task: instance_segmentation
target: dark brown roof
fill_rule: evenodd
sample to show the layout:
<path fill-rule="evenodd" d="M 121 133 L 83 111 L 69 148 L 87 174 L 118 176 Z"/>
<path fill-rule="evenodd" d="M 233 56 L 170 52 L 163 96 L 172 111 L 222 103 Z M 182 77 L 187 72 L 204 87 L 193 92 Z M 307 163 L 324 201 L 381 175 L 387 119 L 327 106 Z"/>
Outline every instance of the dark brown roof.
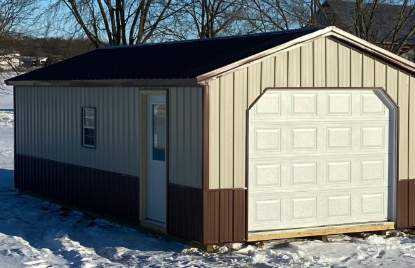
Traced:
<path fill-rule="evenodd" d="M 22 75 L 13 78 L 7 81 L 53 81 L 86 80 L 133 79 L 181 79 L 194 78 L 227 65 L 313 32 L 322 28 L 303 28 L 303 29 L 257 34 L 240 36 L 193 40 L 153 44 L 136 45 L 132 46 L 104 47 Z"/>

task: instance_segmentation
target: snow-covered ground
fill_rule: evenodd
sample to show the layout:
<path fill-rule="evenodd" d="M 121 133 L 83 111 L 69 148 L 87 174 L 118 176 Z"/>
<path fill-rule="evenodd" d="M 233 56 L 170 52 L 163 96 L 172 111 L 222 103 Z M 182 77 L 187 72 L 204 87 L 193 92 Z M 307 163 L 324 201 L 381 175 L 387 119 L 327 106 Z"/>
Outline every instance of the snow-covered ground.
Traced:
<path fill-rule="evenodd" d="M 266 243 L 262 249 L 249 245 L 235 244 L 218 248 L 216 253 L 204 253 L 175 242 L 162 239 L 102 220 L 93 219 L 77 212 L 64 210 L 55 205 L 25 196 L 19 195 L 13 188 L 13 114 L 11 110 L 7 115 L 8 123 L 0 123 L 0 267 L 50 268 L 55 267 L 189 267 L 357 267 L 415 267 L 415 236 L 400 232 L 390 232 L 387 239 L 373 234 L 364 238 L 353 238 L 341 235 L 330 237 L 330 242 L 324 243 L 317 240 L 301 240 L 279 241 Z M 0 109 L 12 110 L 12 97 L 0 103 Z"/>
<path fill-rule="evenodd" d="M 4 82 L 4 80 L 8 79 L 14 76 L 15 75 L 11 72 L 0 72 L 0 112 L 6 110 L 12 110 L 13 108 L 13 88 L 10 86 L 6 86 Z M 0 121 L 1 119 L 1 114 L 0 116 Z"/>

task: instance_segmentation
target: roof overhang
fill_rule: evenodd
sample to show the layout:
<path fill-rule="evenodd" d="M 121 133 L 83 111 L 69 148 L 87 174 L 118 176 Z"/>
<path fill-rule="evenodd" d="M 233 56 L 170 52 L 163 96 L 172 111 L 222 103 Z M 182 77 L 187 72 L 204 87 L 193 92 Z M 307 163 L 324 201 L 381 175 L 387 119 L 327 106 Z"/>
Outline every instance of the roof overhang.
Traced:
<path fill-rule="evenodd" d="M 62 80 L 40 81 L 14 81 L 6 80 L 6 85 L 21 86 L 48 86 L 71 87 L 181 87 L 198 86 L 197 80 L 194 78 L 190 79 L 122 79 L 100 80 Z"/>
<path fill-rule="evenodd" d="M 321 38 L 331 36 L 347 44 L 373 56 L 379 58 L 388 63 L 415 75 L 415 63 L 414 63 L 362 39 L 355 36 L 334 26 L 330 26 L 290 41 L 283 44 L 256 54 L 241 60 L 199 76 L 197 78 L 198 84 L 207 84 L 209 81 L 218 77 L 245 67 L 272 56 L 278 53 L 294 49 L 301 46 L 305 43 Z"/>

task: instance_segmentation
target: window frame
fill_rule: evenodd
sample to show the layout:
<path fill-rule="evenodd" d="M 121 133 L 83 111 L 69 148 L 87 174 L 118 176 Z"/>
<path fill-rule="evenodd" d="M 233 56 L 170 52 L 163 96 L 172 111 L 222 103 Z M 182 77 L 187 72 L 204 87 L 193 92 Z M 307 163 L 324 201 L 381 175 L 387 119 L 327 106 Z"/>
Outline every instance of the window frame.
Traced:
<path fill-rule="evenodd" d="M 82 146 L 86 148 L 92 149 L 96 149 L 97 140 L 96 125 L 97 114 L 96 113 L 96 107 L 92 107 L 87 106 L 83 107 L 82 107 L 81 111 L 82 121 Z M 94 131 L 94 137 L 93 135 L 94 141 L 94 145 L 85 144 L 85 129 L 93 129 Z M 85 125 L 85 119 L 92 118 L 90 117 L 86 117 L 85 113 L 86 109 L 92 109 L 94 112 L 94 118 L 93 116 L 94 121 L 93 126 L 89 126 Z"/>

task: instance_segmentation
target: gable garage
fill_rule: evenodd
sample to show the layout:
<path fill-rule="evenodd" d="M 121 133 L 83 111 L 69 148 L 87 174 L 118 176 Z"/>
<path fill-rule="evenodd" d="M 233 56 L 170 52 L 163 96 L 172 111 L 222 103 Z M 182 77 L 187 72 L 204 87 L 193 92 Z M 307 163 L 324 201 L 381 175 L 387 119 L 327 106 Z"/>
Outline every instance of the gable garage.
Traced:
<path fill-rule="evenodd" d="M 16 188 L 68 206 L 202 243 L 206 245 L 314 235 L 381 230 L 415 226 L 413 194 L 415 173 L 415 111 L 410 104 L 415 102 L 415 65 L 403 59 L 336 28 L 330 27 L 322 29 L 311 28 L 254 35 L 99 49 L 17 77 L 6 82 L 15 86 Z M 103 64 L 102 59 L 110 59 L 112 64 Z"/>
<path fill-rule="evenodd" d="M 209 117 L 210 127 L 209 187 L 218 191 L 234 188 L 234 195 L 240 191 L 247 191 L 247 231 L 251 240 L 280 236 L 277 231 L 274 236 L 263 236 L 263 232 L 339 224 L 398 221 L 399 226 L 412 225 L 405 210 L 397 212 L 395 202 L 408 202 L 407 183 L 412 183 L 415 171 L 410 164 L 415 160 L 411 151 L 415 141 L 412 134 L 414 123 L 410 121 L 409 103 L 415 94 L 409 95 L 410 90 L 415 88 L 415 79 L 407 69 L 400 69 L 375 53 L 349 40 L 348 43 L 337 34 L 320 37 L 261 58 L 232 71 L 218 75 L 209 81 L 210 111 Z M 221 203 L 226 196 L 211 199 Z M 397 198 L 396 192 L 398 185 L 401 191 Z M 245 116 L 249 109 L 249 119 Z"/>

